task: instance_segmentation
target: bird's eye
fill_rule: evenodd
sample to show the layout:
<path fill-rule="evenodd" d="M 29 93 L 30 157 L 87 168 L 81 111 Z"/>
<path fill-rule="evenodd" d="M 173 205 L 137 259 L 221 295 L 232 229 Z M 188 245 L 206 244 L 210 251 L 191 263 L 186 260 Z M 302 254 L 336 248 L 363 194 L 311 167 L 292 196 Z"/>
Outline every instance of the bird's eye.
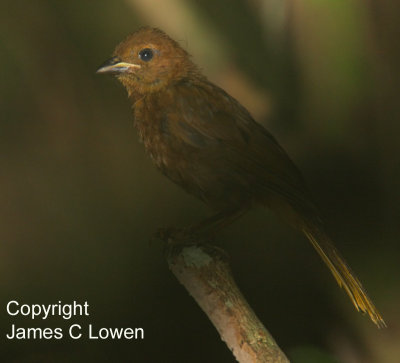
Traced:
<path fill-rule="evenodd" d="M 144 61 L 148 62 L 149 61 L 153 58 L 153 50 L 148 48 L 144 48 L 146 49 L 142 49 L 139 53 L 139 58 Z"/>

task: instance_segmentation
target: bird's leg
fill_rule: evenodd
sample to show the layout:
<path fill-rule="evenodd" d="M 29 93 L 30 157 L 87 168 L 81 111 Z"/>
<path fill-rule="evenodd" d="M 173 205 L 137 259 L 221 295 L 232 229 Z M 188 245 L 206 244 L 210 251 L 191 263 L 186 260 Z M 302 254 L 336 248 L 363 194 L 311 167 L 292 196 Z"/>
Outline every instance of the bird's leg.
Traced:
<path fill-rule="evenodd" d="M 210 217 L 204 219 L 197 223 L 185 228 L 159 228 L 154 237 L 157 239 L 161 238 L 161 239 L 177 245 L 184 244 L 189 244 L 187 245 L 203 243 L 207 241 L 219 230 L 228 225 L 247 211 L 248 208 L 237 208 L 231 209 L 224 210 Z"/>
<path fill-rule="evenodd" d="M 239 208 L 235 209 L 224 210 L 210 217 L 204 219 L 198 223 L 191 226 L 189 231 L 196 233 L 201 233 L 212 234 L 221 229 L 232 223 L 232 222 L 238 218 L 247 211 L 247 208 Z"/>

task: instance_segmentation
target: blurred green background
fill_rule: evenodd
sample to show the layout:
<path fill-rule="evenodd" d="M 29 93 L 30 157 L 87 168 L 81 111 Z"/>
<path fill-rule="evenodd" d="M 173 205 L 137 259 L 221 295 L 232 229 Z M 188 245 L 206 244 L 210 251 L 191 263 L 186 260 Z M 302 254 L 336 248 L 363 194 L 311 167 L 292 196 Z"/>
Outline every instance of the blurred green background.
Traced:
<path fill-rule="evenodd" d="M 396 0 L 345 1 L 211 0 L 27 1 L 2 1 L 0 7 L 0 175 L 0 245 L 1 321 L 0 356 L 4 362 L 109 362 L 122 361 L 149 362 L 233 362 L 232 356 L 208 320 L 168 270 L 160 242 L 150 242 L 153 233 L 161 226 L 184 226 L 207 215 L 207 208 L 156 172 L 140 144 L 132 124 L 132 112 L 123 87 L 111 77 L 96 76 L 95 69 L 110 56 L 116 44 L 141 25 L 156 25 L 181 42 L 210 79 L 240 100 L 258 120 L 272 132 L 300 167 L 325 217 L 334 240 L 373 297 L 389 327 L 378 331 L 368 319 L 357 313 L 306 240 L 266 210 L 253 210 L 218 236 L 217 243 L 229 253 L 235 278 L 252 307 L 293 362 L 397 362 L 400 356 L 399 224 L 400 208 L 400 103 L 398 99 L 400 84 L 400 5 Z M 11 341 L 4 338 L 13 323 L 27 327 L 45 326 L 66 328 L 74 322 L 102 327 L 143 327 L 145 332 L 145 341 L 73 341 L 69 340 Z M 91 317 L 67 321 L 57 317 L 44 321 L 8 317 L 5 310 L 6 303 L 14 299 L 22 303 L 89 302 Z"/>

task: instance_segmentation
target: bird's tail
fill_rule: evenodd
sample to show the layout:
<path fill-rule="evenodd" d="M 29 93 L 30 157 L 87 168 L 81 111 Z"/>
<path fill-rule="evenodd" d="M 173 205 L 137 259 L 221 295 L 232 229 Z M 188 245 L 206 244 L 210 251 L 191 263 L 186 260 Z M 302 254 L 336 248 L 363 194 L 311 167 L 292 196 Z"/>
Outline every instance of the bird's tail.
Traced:
<path fill-rule="evenodd" d="M 349 296 L 357 310 L 368 314 L 372 321 L 380 328 L 386 326 L 385 322 L 377 309 L 367 294 L 361 283 L 333 245 L 328 236 L 318 228 L 309 228 L 307 227 L 302 230 L 330 270 L 341 288 L 342 286 Z"/>

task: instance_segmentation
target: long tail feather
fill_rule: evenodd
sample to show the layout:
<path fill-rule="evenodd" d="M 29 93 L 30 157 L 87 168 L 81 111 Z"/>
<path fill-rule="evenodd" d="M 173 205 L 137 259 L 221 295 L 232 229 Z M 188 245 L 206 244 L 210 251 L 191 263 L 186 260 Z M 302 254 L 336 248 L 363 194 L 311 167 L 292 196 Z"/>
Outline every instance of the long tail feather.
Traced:
<path fill-rule="evenodd" d="M 349 296 L 357 310 L 368 314 L 371 319 L 379 328 L 386 327 L 386 325 L 381 315 L 367 294 L 361 283 L 333 245 L 328 236 L 323 232 L 315 228 L 313 229 L 303 229 L 304 233 L 328 267 L 341 288 L 342 286 Z"/>

